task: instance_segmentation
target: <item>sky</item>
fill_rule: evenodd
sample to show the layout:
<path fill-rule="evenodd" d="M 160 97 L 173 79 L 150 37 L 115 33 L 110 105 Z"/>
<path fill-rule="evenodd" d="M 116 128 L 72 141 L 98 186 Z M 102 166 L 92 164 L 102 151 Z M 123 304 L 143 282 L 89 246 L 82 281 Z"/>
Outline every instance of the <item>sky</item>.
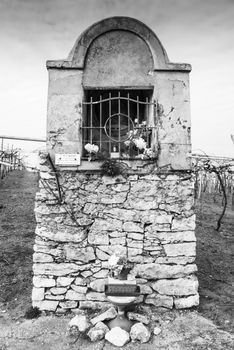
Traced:
<path fill-rule="evenodd" d="M 234 134 L 234 0 L 0 0 L 0 41 L 1 45 L 0 66 L 0 135 L 46 138 L 46 114 L 47 104 L 48 74 L 46 68 L 46 60 L 66 58 L 78 36 L 88 27 L 101 19 L 113 16 L 127 16 L 135 18 L 143 22 L 154 31 L 162 43 L 168 54 L 170 61 L 190 63 L 192 67 L 190 78 L 191 113 L 192 123 L 192 147 L 194 151 L 200 150 L 210 155 L 227 156 L 234 157 L 234 146 L 229 135 Z M 17 147 L 29 147 L 29 143 L 17 142 Z M 40 147 L 41 144 L 30 144 L 30 147 Z M 11 146 L 13 141 L 4 141 Z"/>

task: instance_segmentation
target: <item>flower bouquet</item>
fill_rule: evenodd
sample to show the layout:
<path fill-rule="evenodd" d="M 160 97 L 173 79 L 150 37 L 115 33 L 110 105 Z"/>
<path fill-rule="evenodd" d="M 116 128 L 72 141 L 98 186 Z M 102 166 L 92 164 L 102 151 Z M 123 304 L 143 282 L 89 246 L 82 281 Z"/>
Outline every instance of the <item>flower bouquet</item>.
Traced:
<path fill-rule="evenodd" d="M 89 143 L 87 143 L 84 147 L 86 151 L 87 151 L 89 155 L 88 157 L 88 161 L 91 161 L 93 156 L 94 156 L 98 153 L 99 149 L 99 147 L 100 146 Z"/>
<path fill-rule="evenodd" d="M 127 149 L 125 153 L 126 153 L 131 157 L 143 159 L 152 158 L 156 157 L 156 153 L 153 151 L 151 147 L 147 147 L 150 142 L 152 132 L 152 128 L 153 127 L 147 126 L 145 121 L 144 120 L 141 124 L 134 126 L 134 129 L 129 131 L 127 134 L 128 139 L 124 142 L 124 144 L 126 148 Z M 137 123 L 137 118 L 135 121 L 136 125 Z"/>
<path fill-rule="evenodd" d="M 110 277 L 119 280 L 125 280 L 132 279 L 133 277 L 130 273 L 134 265 L 134 264 L 128 261 L 126 256 L 120 257 L 115 254 L 113 254 L 108 261 L 110 272 Z"/>

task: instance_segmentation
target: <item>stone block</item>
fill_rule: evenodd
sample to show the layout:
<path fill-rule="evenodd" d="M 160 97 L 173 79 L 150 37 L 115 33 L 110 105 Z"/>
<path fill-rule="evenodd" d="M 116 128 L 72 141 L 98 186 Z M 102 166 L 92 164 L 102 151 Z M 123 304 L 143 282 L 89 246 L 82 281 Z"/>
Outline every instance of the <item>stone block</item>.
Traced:
<path fill-rule="evenodd" d="M 93 260 L 95 260 L 96 256 L 95 256 L 93 247 L 89 246 L 87 247 L 81 248 L 75 245 L 70 244 L 66 244 L 65 246 L 64 244 L 64 250 L 65 256 L 68 261 L 74 260 L 76 261 L 80 261 L 84 263 L 87 263 Z"/>
<path fill-rule="evenodd" d="M 168 264 L 185 265 L 193 263 L 195 260 L 195 256 L 189 257 L 184 256 L 181 256 L 177 257 L 158 257 L 155 259 L 155 263 L 160 264 Z"/>
<path fill-rule="evenodd" d="M 126 179 L 121 175 L 116 176 L 112 177 L 104 175 L 102 178 L 103 183 L 107 186 L 109 185 L 113 185 L 121 183 L 126 183 Z"/>
<path fill-rule="evenodd" d="M 103 231 L 99 231 L 91 230 L 88 234 L 88 243 L 92 245 L 108 245 L 109 243 L 109 237 L 107 232 Z"/>
<path fill-rule="evenodd" d="M 56 295 L 65 294 L 67 290 L 67 288 L 63 287 L 53 287 L 55 288 L 51 288 L 50 290 L 52 294 Z"/>
<path fill-rule="evenodd" d="M 153 221 L 154 224 L 171 224 L 173 217 L 173 216 L 168 214 L 162 215 L 161 215 L 158 214 L 154 216 Z"/>
<path fill-rule="evenodd" d="M 105 205 L 114 204 L 121 204 L 125 202 L 126 201 L 127 193 L 128 192 L 122 192 L 118 193 L 114 192 L 110 194 L 108 194 L 106 193 L 101 196 L 100 201 L 101 204 L 107 204 Z"/>
<path fill-rule="evenodd" d="M 138 277 L 149 279 L 158 279 L 177 278 L 186 276 L 191 274 L 197 271 L 197 268 L 195 264 L 185 265 L 173 265 L 161 264 L 151 263 L 149 264 L 145 264 L 137 265 L 133 268 L 133 272 L 132 273 L 136 275 Z"/>
<path fill-rule="evenodd" d="M 158 327 L 154 327 L 153 332 L 155 336 L 156 334 L 156 336 L 160 334 L 161 333 L 161 329 Z"/>
<path fill-rule="evenodd" d="M 129 262 L 138 263 L 144 264 L 145 263 L 150 263 L 154 262 L 154 258 L 153 258 L 149 256 L 138 255 L 134 256 L 129 256 L 128 258 Z"/>
<path fill-rule="evenodd" d="M 44 242 L 38 241 L 36 238 L 35 243 L 36 243 L 34 246 L 34 251 L 37 252 L 48 254 L 52 256 L 57 258 L 62 259 L 64 258 L 63 250 L 61 246 L 55 247 L 57 243 L 55 242 L 50 241 L 50 243 L 46 242 Z"/>
<path fill-rule="evenodd" d="M 33 287 L 32 292 L 32 300 L 36 301 L 40 301 L 44 299 L 45 288 L 39 288 Z"/>
<path fill-rule="evenodd" d="M 174 300 L 174 304 L 176 309 L 190 308 L 199 305 L 199 295 L 197 294 L 186 297 L 180 298 L 175 298 Z"/>
<path fill-rule="evenodd" d="M 95 328 L 97 329 L 101 329 L 105 331 L 103 332 L 107 333 L 109 330 L 108 326 L 104 323 L 103 322 L 100 322 L 96 323 Z"/>
<path fill-rule="evenodd" d="M 165 279 L 159 280 L 155 282 L 151 285 L 154 290 L 160 294 L 176 296 L 195 295 L 197 294 L 198 286 L 198 281 L 196 277 L 195 276 L 191 276 L 191 277 L 182 278 L 167 280 Z"/>
<path fill-rule="evenodd" d="M 133 240 L 142 241 L 143 241 L 144 237 L 144 235 L 140 233 L 132 232 L 128 232 L 127 237 L 128 238 Z"/>
<path fill-rule="evenodd" d="M 45 227 L 40 227 L 40 229 L 37 225 L 36 231 L 36 235 L 40 236 L 40 237 L 48 239 L 57 242 L 71 242 L 78 243 L 83 241 L 86 237 L 86 229 L 74 227 L 69 229 L 66 227 L 61 228 L 58 232 L 54 232 Z"/>
<path fill-rule="evenodd" d="M 121 256 L 125 256 L 127 253 L 127 248 L 125 246 L 119 245 L 112 245 L 106 246 L 100 245 L 98 248 L 108 254 L 111 255 L 116 254 L 114 255 Z"/>
<path fill-rule="evenodd" d="M 108 233 L 111 238 L 115 238 L 126 237 L 126 232 L 120 231 L 109 231 Z"/>
<path fill-rule="evenodd" d="M 48 278 L 40 276 L 34 276 L 33 279 L 33 285 L 38 288 L 43 287 L 54 287 L 56 284 L 55 280 L 52 278 Z"/>
<path fill-rule="evenodd" d="M 57 286 L 59 287 L 63 287 L 70 286 L 71 284 L 74 280 L 74 278 L 70 277 L 58 277 L 57 280 Z"/>
<path fill-rule="evenodd" d="M 127 248 L 127 252 L 129 253 L 127 253 L 129 258 L 132 257 L 142 254 L 142 249 L 132 248 Z"/>
<path fill-rule="evenodd" d="M 107 277 L 109 273 L 109 270 L 107 269 L 101 269 L 101 270 L 94 274 L 93 273 L 93 277 L 102 279 Z"/>
<path fill-rule="evenodd" d="M 108 216 L 115 218 L 120 218 L 124 221 L 133 221 L 136 217 L 136 212 L 132 210 L 120 208 L 105 208 L 104 211 L 104 213 Z"/>
<path fill-rule="evenodd" d="M 96 251 L 96 255 L 99 260 L 106 261 L 110 258 L 110 255 L 97 248 Z"/>
<path fill-rule="evenodd" d="M 152 242 L 151 246 L 148 241 L 147 244 L 144 244 L 144 251 L 149 252 L 155 252 L 155 251 L 159 252 L 163 249 L 162 248 L 159 244 L 153 244 Z"/>
<path fill-rule="evenodd" d="M 71 288 L 78 293 L 82 294 L 86 294 L 88 288 L 85 286 L 71 285 Z"/>
<path fill-rule="evenodd" d="M 39 263 L 53 262 L 53 257 L 50 255 L 38 252 L 37 254 L 37 252 L 33 254 L 33 262 L 36 263 L 38 262 Z"/>
<path fill-rule="evenodd" d="M 192 243 L 185 243 L 169 244 L 165 244 L 164 247 L 165 254 L 168 256 L 176 257 L 181 256 L 196 256 L 196 243 L 194 242 L 190 242 Z"/>
<path fill-rule="evenodd" d="M 148 239 L 158 239 L 157 237 L 157 233 L 158 231 L 162 231 L 169 232 L 170 230 L 170 226 L 172 226 L 168 223 L 161 224 L 157 223 L 152 223 L 153 219 L 150 219 L 148 216 L 148 221 L 150 221 L 150 225 L 146 227 L 145 234 Z"/>
<path fill-rule="evenodd" d="M 190 230 L 194 231 L 195 229 L 195 214 L 190 217 L 186 218 L 174 218 L 172 222 L 172 225 L 171 230 L 174 231 L 186 231 Z"/>
<path fill-rule="evenodd" d="M 97 279 L 99 280 L 95 280 L 90 283 L 90 288 L 95 291 L 98 292 L 104 292 L 105 290 L 105 285 L 107 281 L 107 279 Z"/>
<path fill-rule="evenodd" d="M 69 324 L 70 329 L 72 327 L 77 327 L 79 331 L 79 332 L 83 333 L 84 332 L 88 329 L 90 325 L 88 319 L 86 315 L 80 315 L 82 314 L 74 316 L 70 321 Z"/>
<path fill-rule="evenodd" d="M 87 334 L 91 341 L 92 342 L 100 341 L 100 340 L 104 338 L 105 334 L 105 331 L 102 329 L 97 329 L 94 327 L 90 329 Z"/>
<path fill-rule="evenodd" d="M 133 342 L 134 341 L 140 341 L 140 343 L 145 343 L 149 341 L 151 334 L 149 330 L 144 324 L 140 322 L 135 324 L 131 327 L 130 336 Z"/>
<path fill-rule="evenodd" d="M 173 297 L 171 296 L 156 294 L 155 293 L 146 297 L 145 302 L 147 304 L 153 305 L 157 307 L 163 307 L 171 309 L 173 308 Z"/>
<path fill-rule="evenodd" d="M 94 232 L 111 231 L 117 230 L 121 231 L 122 229 L 122 221 L 115 219 L 110 219 L 106 220 L 100 219 L 95 219 L 94 223 L 93 224 L 90 229 L 91 233 L 93 230 Z"/>
<path fill-rule="evenodd" d="M 33 301 L 32 305 L 34 306 L 32 307 L 38 307 L 40 310 L 45 311 L 45 310 L 48 311 L 56 311 L 57 307 L 58 307 L 59 301 L 49 300 L 44 300 L 42 301 Z"/>
<path fill-rule="evenodd" d="M 130 249 L 131 248 L 143 249 L 143 241 L 137 241 L 129 239 L 127 239 L 127 245 Z"/>
<path fill-rule="evenodd" d="M 87 278 L 93 275 L 93 273 L 89 270 L 81 272 L 81 275 L 85 278 Z"/>
<path fill-rule="evenodd" d="M 172 231 L 166 232 L 161 232 L 155 231 L 153 235 L 154 238 L 159 240 L 162 244 L 171 243 L 191 242 L 196 242 L 195 232 L 193 231 L 189 231 L 171 232 Z M 149 239 L 153 237 L 148 232 L 145 236 L 145 238 Z"/>
<path fill-rule="evenodd" d="M 46 300 L 54 300 L 61 301 L 65 299 L 65 296 L 63 295 L 58 295 L 46 294 L 45 297 Z"/>
<path fill-rule="evenodd" d="M 127 315 L 128 319 L 131 320 L 143 323 L 144 324 L 149 324 L 150 322 L 149 318 L 145 315 L 133 312 L 128 312 Z"/>
<path fill-rule="evenodd" d="M 73 273 L 81 271 L 86 269 L 85 265 L 78 265 L 74 263 L 37 263 L 33 265 L 33 270 L 35 275 L 45 275 L 64 276 Z"/>
<path fill-rule="evenodd" d="M 158 208 L 158 204 L 157 202 L 153 196 L 151 198 L 147 198 L 148 200 L 143 199 L 135 197 L 136 196 L 134 193 L 134 197 L 130 196 L 128 200 L 124 203 L 125 207 L 129 208 L 129 207 L 136 210 L 149 210 L 156 209 Z"/>
<path fill-rule="evenodd" d="M 86 286 L 87 282 L 84 278 L 78 277 L 77 277 L 74 282 L 75 286 L 76 285 Z"/>
<path fill-rule="evenodd" d="M 140 293 L 143 294 L 152 294 L 153 292 L 151 287 L 145 284 L 141 284 L 140 287 Z"/>
<path fill-rule="evenodd" d="M 141 224 L 137 224 L 133 222 L 129 221 L 130 222 L 124 222 L 123 227 L 123 231 L 130 232 L 137 232 L 142 233 L 144 232 L 143 225 Z"/>
<path fill-rule="evenodd" d="M 126 242 L 126 240 L 125 236 L 121 237 L 110 238 L 110 245 L 122 245 L 124 246 Z"/>
<path fill-rule="evenodd" d="M 117 316 L 117 312 L 114 307 L 112 307 L 103 313 L 91 319 L 90 322 L 94 325 L 98 323 L 99 322 L 105 321 L 106 320 L 110 320 L 116 317 Z"/>
<path fill-rule="evenodd" d="M 86 300 L 87 301 L 80 301 L 79 306 L 80 309 L 82 310 L 89 309 L 97 311 L 98 310 L 103 310 L 107 309 L 107 308 L 112 306 L 112 304 L 107 302 L 102 302 Z"/>
<path fill-rule="evenodd" d="M 86 300 L 93 301 L 106 301 L 106 297 L 104 293 L 94 292 L 88 292 L 86 295 Z"/>
<path fill-rule="evenodd" d="M 65 297 L 68 300 L 75 300 L 79 301 L 82 300 L 86 300 L 85 294 L 81 294 L 73 290 L 68 290 Z"/>
<path fill-rule="evenodd" d="M 115 327 L 105 334 L 105 339 L 115 346 L 121 347 L 128 343 L 130 339 L 129 334 L 128 332 L 119 327 Z"/>
<path fill-rule="evenodd" d="M 77 308 L 78 304 L 77 301 L 72 300 L 68 300 L 66 301 L 60 302 L 59 305 L 62 309 L 72 309 Z"/>

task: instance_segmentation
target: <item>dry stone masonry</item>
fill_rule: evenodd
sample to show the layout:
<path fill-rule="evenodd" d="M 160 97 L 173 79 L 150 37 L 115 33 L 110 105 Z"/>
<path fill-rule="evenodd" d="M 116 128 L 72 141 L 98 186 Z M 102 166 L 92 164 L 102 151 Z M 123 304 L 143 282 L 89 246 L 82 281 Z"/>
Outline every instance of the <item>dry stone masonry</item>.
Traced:
<path fill-rule="evenodd" d="M 35 211 L 37 223 L 34 251 L 33 305 L 43 310 L 59 311 L 80 308 L 100 308 L 108 303 L 103 290 L 109 272 L 108 260 L 113 253 L 127 257 L 134 265 L 132 272 L 141 288 L 141 295 L 137 301 L 160 307 L 171 308 L 183 308 L 198 305 L 198 283 L 195 274 L 197 269 L 194 263 L 196 254 L 195 219 L 193 208 L 193 182 L 190 176 L 178 174 L 161 174 L 120 176 L 113 178 L 91 174 L 62 172 L 59 179 L 63 194 L 63 203 L 58 205 L 58 191 L 55 177 L 45 171 L 47 165 L 43 164 L 42 177 L 47 177 L 46 182 L 50 189 L 46 188 L 45 180 L 41 179 L 39 192 L 36 197 Z"/>

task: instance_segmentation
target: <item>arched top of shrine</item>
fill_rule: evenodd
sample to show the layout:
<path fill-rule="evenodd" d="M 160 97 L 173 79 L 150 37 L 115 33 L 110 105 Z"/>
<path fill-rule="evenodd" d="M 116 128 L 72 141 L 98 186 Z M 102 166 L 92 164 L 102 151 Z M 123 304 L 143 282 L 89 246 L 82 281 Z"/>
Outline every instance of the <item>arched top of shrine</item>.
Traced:
<path fill-rule="evenodd" d="M 68 60 L 47 61 L 47 68 L 63 68 L 84 69 L 86 57 L 91 44 L 100 36 L 112 31 L 120 30 L 133 33 L 142 39 L 148 46 L 153 59 L 153 70 L 175 70 L 190 71 L 192 67 L 188 64 L 176 64 L 169 61 L 166 51 L 158 38 L 154 32 L 142 22 L 133 18 L 127 17 L 112 17 L 100 21 L 94 24 L 85 30 L 76 41 L 67 59 Z"/>
<path fill-rule="evenodd" d="M 111 17 L 113 18 L 108 18 L 94 24 L 84 31 L 78 39 L 69 55 L 69 59 L 76 65 L 80 67 L 84 67 L 85 58 L 88 50 L 93 41 L 99 36 L 111 31 L 118 30 L 129 31 L 133 33 L 143 39 L 150 49 L 153 59 L 154 64 L 154 68 L 159 68 L 164 66 L 169 60 L 166 52 L 161 43 L 157 37 L 152 30 L 148 28 L 145 24 L 135 19 L 127 17 Z"/>

